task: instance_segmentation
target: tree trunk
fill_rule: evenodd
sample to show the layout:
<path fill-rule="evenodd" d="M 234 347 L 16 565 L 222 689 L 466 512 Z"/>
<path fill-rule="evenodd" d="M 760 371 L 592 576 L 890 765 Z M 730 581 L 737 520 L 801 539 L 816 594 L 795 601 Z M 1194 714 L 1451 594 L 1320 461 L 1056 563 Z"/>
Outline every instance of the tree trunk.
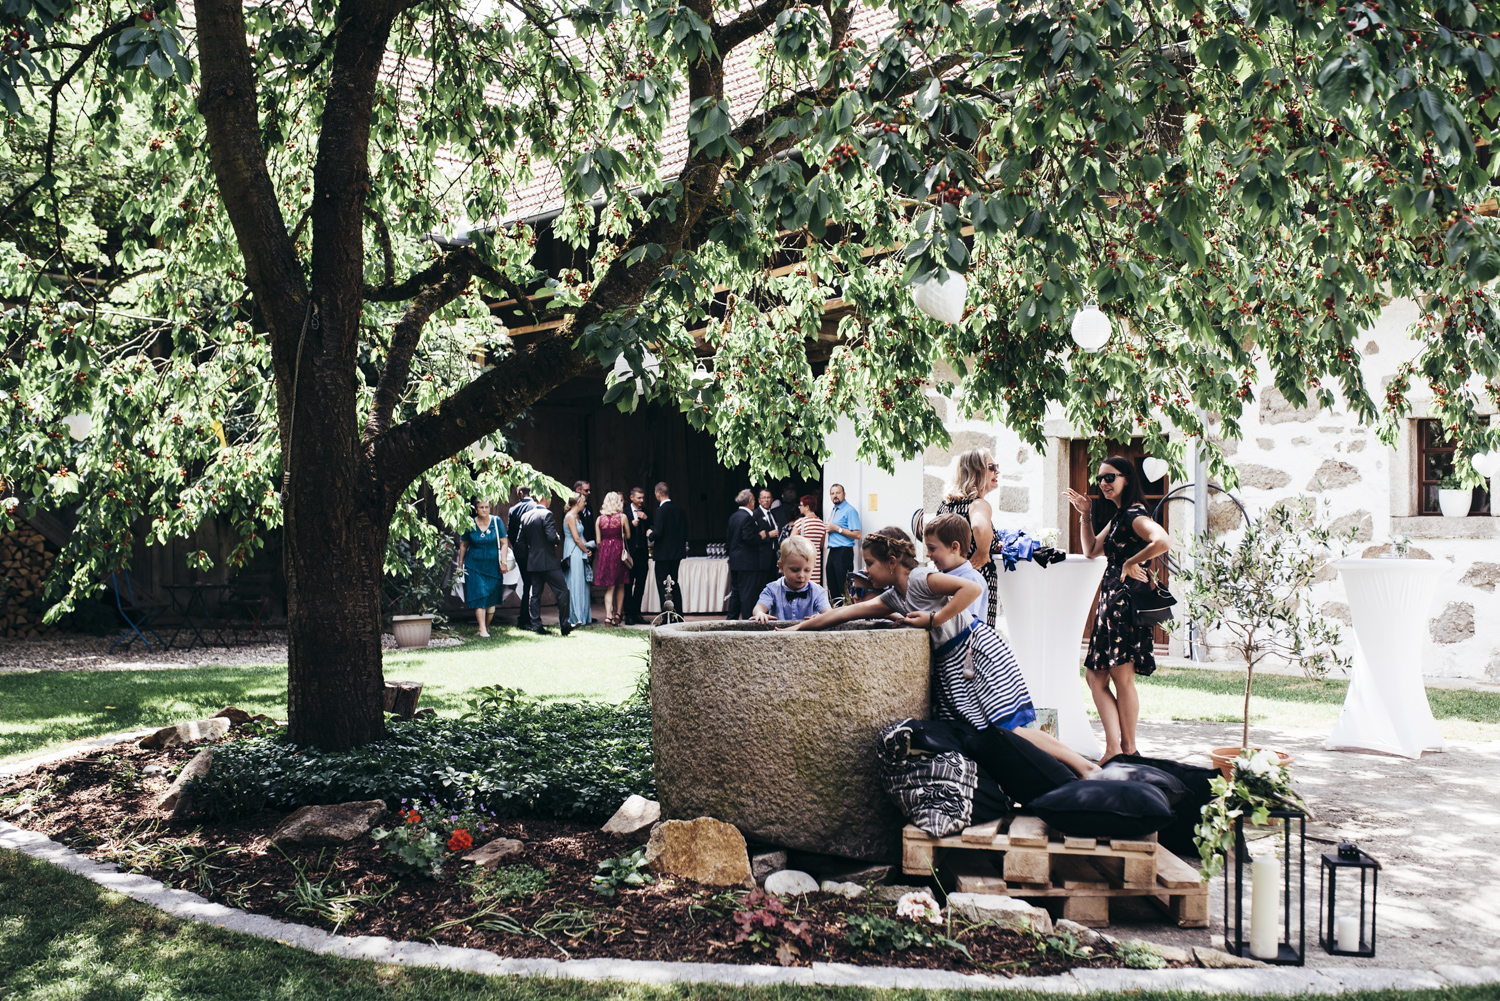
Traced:
<path fill-rule="evenodd" d="M 1253 663 L 1247 661 L 1247 676 L 1245 686 L 1245 693 L 1243 709 L 1243 724 L 1241 750 L 1243 751 L 1249 747 L 1248 735 L 1251 692 L 1253 673 Z"/>

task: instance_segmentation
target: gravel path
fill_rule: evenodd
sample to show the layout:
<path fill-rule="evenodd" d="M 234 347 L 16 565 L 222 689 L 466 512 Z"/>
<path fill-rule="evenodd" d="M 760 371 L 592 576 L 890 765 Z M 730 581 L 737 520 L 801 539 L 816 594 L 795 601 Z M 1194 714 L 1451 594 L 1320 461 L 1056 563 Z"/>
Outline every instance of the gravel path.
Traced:
<path fill-rule="evenodd" d="M 264 641 L 232 647 L 196 647 L 191 650 L 148 650 L 138 643 L 107 653 L 112 637 L 63 635 L 31 639 L 0 639 L 0 673 L 28 671 L 154 670 L 210 666 L 238 666 L 284 664 L 287 660 L 287 639 L 284 631 L 268 630 Z M 463 640 L 456 637 L 435 637 L 429 645 L 437 647 L 462 645 Z M 382 637 L 384 650 L 397 650 L 394 636 L 385 633 Z"/>

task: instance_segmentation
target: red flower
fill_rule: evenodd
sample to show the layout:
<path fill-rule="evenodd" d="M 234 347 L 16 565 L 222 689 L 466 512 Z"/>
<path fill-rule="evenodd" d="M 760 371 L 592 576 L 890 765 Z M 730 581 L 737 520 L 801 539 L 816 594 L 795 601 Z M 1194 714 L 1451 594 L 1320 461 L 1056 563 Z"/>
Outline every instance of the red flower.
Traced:
<path fill-rule="evenodd" d="M 459 829 L 455 831 L 446 844 L 450 851 L 458 851 L 471 849 L 473 844 L 472 838 L 468 831 L 464 829 Z"/>
<path fill-rule="evenodd" d="M 414 811 L 410 811 L 407 815 L 407 822 L 411 824 L 416 824 L 422 821 L 421 815 Z"/>

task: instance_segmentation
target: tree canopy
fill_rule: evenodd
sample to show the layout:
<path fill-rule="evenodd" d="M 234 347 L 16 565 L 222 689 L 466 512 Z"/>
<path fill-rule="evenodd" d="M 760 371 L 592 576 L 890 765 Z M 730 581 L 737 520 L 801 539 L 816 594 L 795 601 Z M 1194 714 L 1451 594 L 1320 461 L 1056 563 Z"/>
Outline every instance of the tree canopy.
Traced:
<path fill-rule="evenodd" d="M 228 515 L 247 542 L 283 516 L 276 494 L 284 472 L 331 470 L 366 524 L 421 534 L 414 499 L 430 493 L 454 525 L 470 492 L 536 478 L 504 457 L 504 430 L 556 384 L 624 355 L 633 371 L 608 391 L 625 408 L 643 395 L 673 400 L 759 477 L 815 469 L 838 417 L 852 418 L 864 458 L 884 463 L 947 437 L 921 387 L 946 364 L 961 413 L 1000 420 L 1039 446 L 1049 406 L 1101 439 L 1143 430 L 1153 453 L 1182 455 L 1167 431 L 1205 436 L 1201 413 L 1218 414 L 1231 437 L 1265 367 L 1292 403 L 1341 401 L 1370 423 L 1402 413 L 1412 384 L 1426 382 L 1465 454 L 1490 448 L 1490 432 L 1472 418 L 1500 375 L 1493 136 L 1500 110 L 1500 9 L 1463 0 L 1008 3 L 626 0 L 455 2 L 199 0 L 192 8 L 11 0 L 0 94 L 7 107 L 0 283 L 5 309 L 0 450 L 10 487 L 34 503 L 88 500 L 62 583 L 78 588 L 122 556 L 128 526 L 148 517 L 157 536 L 186 533 L 205 515 Z M 1393 295 L 1422 300 L 1421 354 L 1377 399 L 1360 377 L 1358 337 Z M 962 322 L 944 326 L 913 308 L 911 287 L 947 270 L 967 275 L 970 308 Z M 1071 315 L 1095 299 L 1116 330 L 1104 351 L 1084 353 L 1068 337 Z M 517 206 L 551 185 L 559 212 L 544 222 L 517 222 Z M 75 443 L 58 422 L 77 411 L 92 414 L 93 435 Z M 502 453 L 481 460 L 466 448 L 486 436 Z M 820 335 L 833 341 L 826 362 L 807 353 Z"/>

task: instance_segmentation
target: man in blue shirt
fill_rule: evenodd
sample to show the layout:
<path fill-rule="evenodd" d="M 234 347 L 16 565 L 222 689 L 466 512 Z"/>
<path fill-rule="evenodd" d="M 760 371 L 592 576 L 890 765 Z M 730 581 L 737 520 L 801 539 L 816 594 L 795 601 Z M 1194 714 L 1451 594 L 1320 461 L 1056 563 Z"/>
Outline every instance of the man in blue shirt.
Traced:
<path fill-rule="evenodd" d="M 830 595 L 846 595 L 848 575 L 854 570 L 854 547 L 862 536 L 860 516 L 853 505 L 847 502 L 843 485 L 835 484 L 830 487 L 829 495 L 833 505 L 827 520 L 828 530 L 828 549 L 825 579 Z"/>

